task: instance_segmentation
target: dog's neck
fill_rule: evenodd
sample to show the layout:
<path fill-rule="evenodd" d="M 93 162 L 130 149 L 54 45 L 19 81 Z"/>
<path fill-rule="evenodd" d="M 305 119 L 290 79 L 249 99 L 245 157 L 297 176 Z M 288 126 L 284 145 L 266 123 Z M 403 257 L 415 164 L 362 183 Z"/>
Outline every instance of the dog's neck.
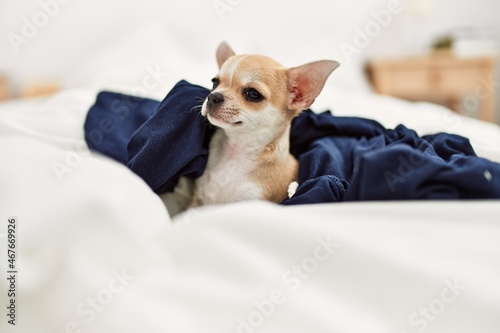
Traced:
<path fill-rule="evenodd" d="M 289 145 L 290 125 L 281 127 L 278 131 L 269 131 L 269 129 L 265 129 L 242 132 L 230 131 L 219 129 L 219 131 L 222 131 L 221 136 L 223 154 L 234 157 L 239 157 L 243 160 L 248 160 L 258 164 L 263 163 L 267 163 L 271 161 L 278 162 L 286 159 L 289 155 L 290 143 Z"/>

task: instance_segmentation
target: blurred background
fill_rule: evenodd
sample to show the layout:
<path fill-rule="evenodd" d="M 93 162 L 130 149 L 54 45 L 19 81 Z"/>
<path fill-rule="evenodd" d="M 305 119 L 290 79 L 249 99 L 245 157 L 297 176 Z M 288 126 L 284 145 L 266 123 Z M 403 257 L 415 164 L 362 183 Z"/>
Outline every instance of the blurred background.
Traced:
<path fill-rule="evenodd" d="M 220 40 L 227 40 L 237 52 L 267 54 L 289 67 L 322 58 L 337 59 L 342 65 L 331 79 L 329 85 L 360 91 L 375 92 L 415 100 L 427 100 L 442 104 L 469 116 L 500 123 L 500 95 L 496 77 L 500 35 L 500 0 L 362 0 L 340 1 L 310 0 L 304 1 L 268 0 L 140 0 L 26 0 L 17 2 L 2 0 L 0 4 L 1 39 L 0 44 L 0 99 L 25 98 L 52 93 L 60 89 L 92 86 L 147 95 L 140 89 L 146 72 L 155 80 L 159 89 L 167 90 L 177 78 L 183 77 L 197 84 L 208 86 L 216 70 L 214 52 Z"/>

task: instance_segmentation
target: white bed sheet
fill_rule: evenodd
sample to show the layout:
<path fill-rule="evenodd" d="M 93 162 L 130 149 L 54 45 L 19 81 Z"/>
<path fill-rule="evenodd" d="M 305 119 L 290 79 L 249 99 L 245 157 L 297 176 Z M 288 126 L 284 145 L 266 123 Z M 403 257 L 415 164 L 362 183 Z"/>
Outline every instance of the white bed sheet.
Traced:
<path fill-rule="evenodd" d="M 195 210 L 176 217 L 172 223 L 162 202 L 140 179 L 123 166 L 103 157 L 90 155 L 84 144 L 82 127 L 86 112 L 95 99 L 96 89 L 76 89 L 62 92 L 51 98 L 0 104 L 0 153 L 3 159 L 0 169 L 0 235 L 4 244 L 7 217 L 16 216 L 19 221 L 19 270 L 18 325 L 14 327 L 1 320 L 1 332 L 139 332 L 472 332 L 498 332 L 500 328 L 500 267 L 499 224 L 500 206 L 498 201 L 438 202 L 381 202 L 282 207 L 262 202 L 253 202 Z M 314 108 L 319 111 L 328 106 L 338 115 L 369 116 L 390 127 L 401 122 L 423 134 L 439 130 L 468 134 L 479 155 L 499 161 L 500 130 L 496 126 L 457 116 L 446 109 L 425 103 L 415 104 L 369 94 L 342 90 L 329 86 Z M 6 299 L 7 280 L 2 279 L 0 285 L 2 301 Z M 0 267 L 6 273 L 6 259 L 2 257 Z M 330 240 L 331 247 L 317 248 Z"/>

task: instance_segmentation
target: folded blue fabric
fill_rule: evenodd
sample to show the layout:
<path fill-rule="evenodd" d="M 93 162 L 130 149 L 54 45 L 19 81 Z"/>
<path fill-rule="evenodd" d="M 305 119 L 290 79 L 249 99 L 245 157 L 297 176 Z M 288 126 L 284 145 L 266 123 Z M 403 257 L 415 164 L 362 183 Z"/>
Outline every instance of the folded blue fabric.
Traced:
<path fill-rule="evenodd" d="M 102 92 L 98 94 L 96 102 L 89 110 L 84 127 L 86 140 L 90 148 L 103 154 L 109 156 L 126 165 L 139 176 L 157 193 L 163 193 L 172 191 L 181 176 L 196 178 L 202 175 L 208 156 L 208 143 L 215 128 L 208 126 L 208 122 L 200 114 L 201 106 L 209 91 L 204 88 L 181 81 L 172 89 L 161 103 L 147 99 L 108 92 Z"/>
<path fill-rule="evenodd" d="M 298 204 L 366 200 L 439 199 L 500 198 L 500 164 L 476 156 L 468 140 L 461 136 L 443 133 L 420 137 L 413 131 L 401 125 L 393 129 L 386 129 L 374 120 L 351 117 L 336 117 L 327 112 L 319 114 L 306 110 L 293 120 L 290 137 L 291 151 L 300 163 L 298 179 L 299 186 L 294 196 L 282 202 L 287 205 Z M 157 194 L 172 191 L 180 177 L 197 178 L 203 173 L 208 155 L 208 144 L 215 129 L 200 114 L 200 106 L 210 90 L 181 80 L 161 102 L 109 92 L 101 92 L 88 113 L 85 125 L 85 135 L 89 147 L 126 165 L 143 179 Z"/>

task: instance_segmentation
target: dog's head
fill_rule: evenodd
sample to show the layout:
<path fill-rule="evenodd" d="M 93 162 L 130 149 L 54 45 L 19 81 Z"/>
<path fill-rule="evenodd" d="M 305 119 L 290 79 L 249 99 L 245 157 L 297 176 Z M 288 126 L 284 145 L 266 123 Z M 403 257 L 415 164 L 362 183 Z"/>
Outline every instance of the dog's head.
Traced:
<path fill-rule="evenodd" d="M 250 130 L 263 127 L 272 127 L 280 125 L 288 125 L 299 112 L 309 107 L 321 91 L 329 75 L 339 66 L 338 62 L 327 60 L 319 61 L 288 69 L 269 57 L 258 55 L 236 55 L 226 43 L 222 43 L 217 49 L 217 60 L 219 67 L 219 73 L 212 79 L 213 87 L 202 107 L 202 115 L 206 116 L 211 123 L 228 131 L 237 130 Z"/>

